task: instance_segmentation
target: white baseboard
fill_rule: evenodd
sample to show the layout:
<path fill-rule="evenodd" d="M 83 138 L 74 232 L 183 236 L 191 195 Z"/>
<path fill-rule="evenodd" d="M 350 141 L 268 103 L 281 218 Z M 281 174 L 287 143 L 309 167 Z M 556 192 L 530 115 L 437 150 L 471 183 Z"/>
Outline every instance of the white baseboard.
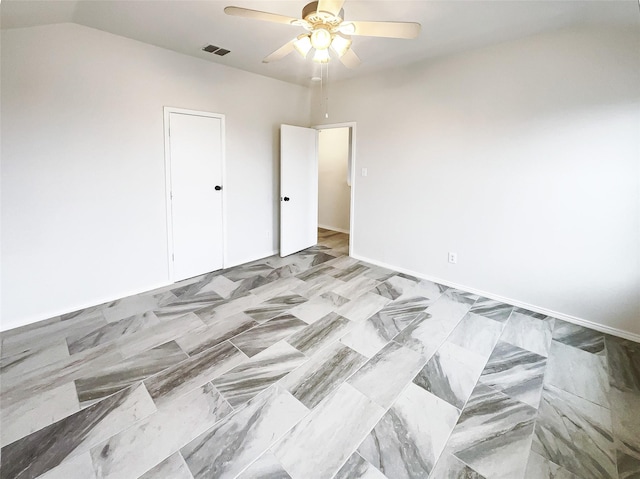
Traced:
<path fill-rule="evenodd" d="M 225 269 L 241 265 L 252 262 L 272 256 L 279 254 L 280 250 L 276 249 L 269 252 L 263 253 L 259 255 L 253 255 L 249 257 L 239 260 L 233 261 L 225 265 Z"/>
<path fill-rule="evenodd" d="M 114 301 L 134 295 L 146 293 L 161 288 L 175 284 L 171 281 L 144 288 L 130 291 L 116 295 L 112 295 L 99 298 L 90 302 L 74 305 L 73 307 L 50 311 L 45 314 L 32 315 L 7 324 L 4 321 L 0 322 L 0 331 L 6 331 L 25 326 L 58 316 L 70 313 L 102 304 Z M 224 267 L 228 268 L 255 261 L 260 259 L 269 257 L 279 253 L 278 249 L 259 255 L 255 255 L 250 258 L 244 259 L 239 262 L 234 262 Z"/>
<path fill-rule="evenodd" d="M 637 334 L 566 314 L 523 302 L 515 299 L 509 298 L 492 293 L 420 273 L 354 254 L 352 257 L 358 260 L 389 269 L 427 280 L 475 294 L 498 301 L 556 318 L 608 334 L 640 343 L 640 334 Z"/>
<path fill-rule="evenodd" d="M 29 316 L 10 323 L 7 328 L 4 322 L 0 325 L 0 331 L 6 331 L 25 326 L 55 317 L 114 301 L 134 295 L 148 292 L 171 285 L 173 282 L 165 282 L 152 286 L 113 295 L 105 296 L 86 303 L 80 303 L 71 307 L 58 310 L 54 310 L 46 313 Z"/>
<path fill-rule="evenodd" d="M 319 224 L 318 227 L 321 228 L 329 230 L 347 234 L 350 234 L 350 231 L 347 229 L 343 229 L 331 226 L 323 225 L 324 224 Z"/>

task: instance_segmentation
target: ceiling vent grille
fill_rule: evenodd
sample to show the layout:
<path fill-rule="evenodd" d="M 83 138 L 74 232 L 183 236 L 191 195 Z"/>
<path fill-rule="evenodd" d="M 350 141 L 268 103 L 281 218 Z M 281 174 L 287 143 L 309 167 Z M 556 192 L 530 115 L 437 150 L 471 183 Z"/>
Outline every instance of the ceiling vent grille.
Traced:
<path fill-rule="evenodd" d="M 209 53 L 213 53 L 220 56 L 224 56 L 231 52 L 227 49 L 221 48 L 210 44 L 203 47 L 202 50 Z"/>

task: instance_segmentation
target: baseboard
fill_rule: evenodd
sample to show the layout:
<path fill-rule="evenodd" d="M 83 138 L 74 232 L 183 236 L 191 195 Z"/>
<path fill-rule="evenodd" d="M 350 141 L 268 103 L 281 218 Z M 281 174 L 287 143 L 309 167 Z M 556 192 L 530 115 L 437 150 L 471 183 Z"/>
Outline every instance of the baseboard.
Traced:
<path fill-rule="evenodd" d="M 488 298 L 556 318 L 608 334 L 640 343 L 640 334 L 633 333 L 597 323 L 581 318 L 534 305 L 481 290 L 424 274 L 404 268 L 382 262 L 369 258 L 353 254 L 352 257 L 358 260 L 389 269 L 454 288 L 459 289 Z"/>
<path fill-rule="evenodd" d="M 54 311 L 43 314 L 30 316 L 15 322 L 12 322 L 9 327 L 6 328 L 4 324 L 0 324 L 0 331 L 7 331 L 32 324 L 52 318 L 84 309 L 125 298 L 134 295 L 145 293 L 174 284 L 171 282 L 164 282 L 153 286 L 147 287 L 142 289 L 138 289 L 116 295 L 107 296 L 94 300 L 89 303 L 82 303 L 69 308 Z"/>
<path fill-rule="evenodd" d="M 331 226 L 323 225 L 324 224 L 319 224 L 318 227 L 321 228 L 329 230 L 347 234 L 350 234 L 350 231 L 347 229 L 343 229 Z"/>
<path fill-rule="evenodd" d="M 277 249 L 258 255 L 253 255 L 250 257 L 245 258 L 241 260 L 232 261 L 225 265 L 225 269 L 231 268 L 262 259 L 279 254 L 279 249 Z"/>
<path fill-rule="evenodd" d="M 96 300 L 60 310 L 55 310 L 44 315 L 33 315 L 12 323 L 6 328 L 4 324 L 0 323 L 0 331 L 7 331 L 39 322 L 58 316 L 70 313 L 102 304 L 114 301 L 134 295 L 150 292 L 157 289 L 166 287 L 176 283 L 170 282 L 164 282 L 153 286 L 116 295 L 106 296 Z M 279 250 L 274 250 L 263 255 L 255 255 L 250 258 L 229 264 L 224 268 L 229 268 L 272 256 L 279 253 Z"/>

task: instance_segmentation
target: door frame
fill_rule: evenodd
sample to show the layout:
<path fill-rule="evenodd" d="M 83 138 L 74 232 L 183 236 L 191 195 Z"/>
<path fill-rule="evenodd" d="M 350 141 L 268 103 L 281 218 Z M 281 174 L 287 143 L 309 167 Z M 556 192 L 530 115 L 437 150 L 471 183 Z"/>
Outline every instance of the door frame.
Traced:
<path fill-rule="evenodd" d="M 173 222 L 171 193 L 172 189 L 171 182 L 171 162 L 170 139 L 170 114 L 173 113 L 220 119 L 221 150 L 222 198 L 221 196 L 222 210 L 222 268 L 225 268 L 227 264 L 227 241 L 226 237 L 227 227 L 226 200 L 226 153 L 225 114 L 163 106 L 164 128 L 165 193 L 167 239 L 167 272 L 170 283 L 175 283 L 174 276 L 174 265 L 172 256 L 174 251 L 173 232 Z"/>
<path fill-rule="evenodd" d="M 349 172 L 350 180 L 350 214 L 349 237 L 349 256 L 353 256 L 354 245 L 355 215 L 355 180 L 357 175 L 355 174 L 356 168 L 356 122 L 343 122 L 341 123 L 317 125 L 312 127 L 317 130 L 331 129 L 348 127 L 350 130 L 350 150 L 351 168 Z"/>

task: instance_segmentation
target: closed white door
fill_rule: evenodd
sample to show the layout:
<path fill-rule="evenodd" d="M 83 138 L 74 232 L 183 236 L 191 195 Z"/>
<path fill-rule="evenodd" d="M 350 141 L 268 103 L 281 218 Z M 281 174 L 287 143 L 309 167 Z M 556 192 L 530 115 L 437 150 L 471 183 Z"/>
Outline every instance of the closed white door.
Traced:
<path fill-rule="evenodd" d="M 169 116 L 169 135 L 170 153 L 168 166 L 170 175 L 170 193 L 172 248 L 173 280 L 178 281 L 223 268 L 223 213 L 222 200 L 223 118 L 171 112 Z"/>
<path fill-rule="evenodd" d="M 280 256 L 286 256 L 317 244 L 318 210 L 318 177 L 317 130 L 313 129 L 286 125 L 281 125 L 281 151 L 280 172 L 281 178 L 280 207 Z"/>

